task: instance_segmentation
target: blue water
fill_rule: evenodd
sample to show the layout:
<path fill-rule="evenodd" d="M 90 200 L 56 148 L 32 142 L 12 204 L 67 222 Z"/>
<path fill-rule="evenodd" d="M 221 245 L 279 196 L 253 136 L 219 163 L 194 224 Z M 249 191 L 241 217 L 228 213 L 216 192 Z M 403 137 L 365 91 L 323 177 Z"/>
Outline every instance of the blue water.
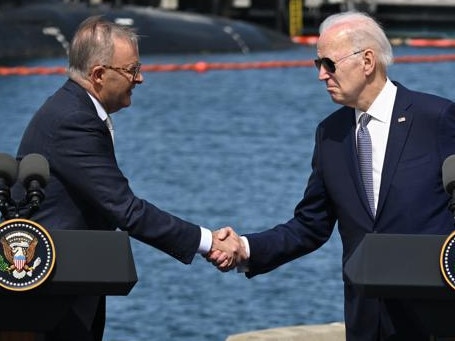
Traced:
<path fill-rule="evenodd" d="M 145 82 L 134 90 L 132 106 L 114 115 L 116 130 L 116 150 L 119 163 L 136 194 L 181 217 L 210 228 L 231 225 L 240 233 L 259 231 L 291 218 L 295 205 L 301 198 L 310 169 L 314 130 L 318 122 L 335 108 L 313 68 L 278 68 L 257 70 L 194 72 L 188 71 L 145 74 Z M 336 232 L 326 245 L 312 254 L 283 266 L 271 273 L 248 280 L 236 272 L 220 273 L 200 256 L 196 257 L 192 265 L 186 266 L 155 249 L 133 240 L 132 244 L 139 280 L 128 296 L 109 297 L 105 340 L 223 341 L 228 335 L 254 330 L 292 325 L 324 323 L 343 320 L 343 298 L 341 276 L 341 250 L 339 236 Z M 0 151 L 14 155 L 22 132 L 31 115 L 46 98 L 65 81 L 64 75 L 45 76 L 12 76 L 0 78 L 1 118 Z M 397 64 L 390 68 L 391 77 L 412 88 L 455 98 L 453 77 L 455 66 L 453 62 L 415 64 Z M 291 51 L 251 54 L 163 56 L 142 56 L 143 64 L 189 63 L 199 61 L 259 61 L 313 59 L 315 52 L 313 47 L 302 47 Z M 396 47 L 396 55 L 447 54 L 455 50 Z M 65 59 L 38 60 L 29 65 L 65 66 Z"/>

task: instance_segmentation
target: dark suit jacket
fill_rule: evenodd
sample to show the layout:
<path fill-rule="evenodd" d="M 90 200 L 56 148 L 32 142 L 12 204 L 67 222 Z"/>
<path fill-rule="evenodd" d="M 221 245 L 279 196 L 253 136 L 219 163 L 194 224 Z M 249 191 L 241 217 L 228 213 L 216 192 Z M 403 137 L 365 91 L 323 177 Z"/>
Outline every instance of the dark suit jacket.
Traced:
<path fill-rule="evenodd" d="M 110 133 L 104 122 L 98 116 L 93 103 L 84 89 L 69 79 L 54 95 L 50 97 L 34 116 L 25 131 L 17 155 L 19 159 L 30 153 L 41 153 L 50 163 L 50 179 L 45 191 L 45 198 L 38 211 L 30 218 L 48 229 L 93 229 L 114 230 L 118 228 L 128 231 L 130 236 L 159 249 L 184 263 L 190 263 L 197 252 L 201 235 L 199 227 L 161 210 L 145 200 L 136 197 L 118 166 Z"/>
<path fill-rule="evenodd" d="M 362 182 L 357 158 L 355 138 L 355 114 L 352 108 L 342 107 L 319 124 L 316 132 L 315 147 L 312 162 L 312 170 L 303 198 L 296 207 L 294 218 L 267 231 L 246 235 L 249 241 L 251 254 L 248 277 L 267 272 L 283 264 L 315 250 L 328 240 L 337 221 L 343 245 L 343 265 L 367 233 L 444 234 L 450 233 L 453 229 L 453 217 L 448 208 L 449 196 L 445 193 L 442 182 L 441 168 L 445 158 L 455 152 L 455 105 L 449 100 L 427 94 L 413 92 L 396 83 L 398 89 L 393 111 L 383 170 L 376 219 L 371 215 Z M 345 280 L 345 318 L 348 340 L 379 340 L 379 335 L 390 335 L 404 319 L 390 321 L 391 310 L 379 300 L 366 298 Z"/>

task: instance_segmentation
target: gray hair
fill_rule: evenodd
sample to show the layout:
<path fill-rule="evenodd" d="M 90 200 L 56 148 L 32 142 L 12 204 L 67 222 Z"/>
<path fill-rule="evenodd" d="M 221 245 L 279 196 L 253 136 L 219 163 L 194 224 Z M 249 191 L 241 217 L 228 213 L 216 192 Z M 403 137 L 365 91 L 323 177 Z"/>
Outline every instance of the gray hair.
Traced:
<path fill-rule="evenodd" d="M 393 54 L 391 44 L 380 24 L 367 14 L 353 11 L 348 11 L 328 16 L 321 24 L 319 30 L 320 35 L 328 29 L 341 24 L 347 24 L 349 28 L 346 31 L 353 45 L 359 49 L 369 48 L 373 49 L 378 57 L 379 63 L 383 66 L 384 70 L 393 63 Z"/>
<path fill-rule="evenodd" d="M 100 16 L 93 16 L 84 20 L 80 25 L 71 42 L 69 50 L 69 61 L 68 74 L 70 78 L 87 78 L 91 68 L 95 65 L 109 64 L 112 59 L 114 51 L 114 38 L 119 38 L 129 40 L 131 44 L 137 47 L 138 43 L 138 37 L 134 31 L 127 27 L 105 20 Z"/>

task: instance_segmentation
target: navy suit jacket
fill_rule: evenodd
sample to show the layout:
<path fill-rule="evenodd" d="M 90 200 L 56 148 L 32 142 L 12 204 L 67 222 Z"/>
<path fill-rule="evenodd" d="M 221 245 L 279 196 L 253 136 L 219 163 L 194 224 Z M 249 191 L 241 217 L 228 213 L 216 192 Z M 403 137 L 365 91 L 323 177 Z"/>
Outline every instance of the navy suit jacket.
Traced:
<path fill-rule="evenodd" d="M 45 198 L 39 209 L 31 218 L 48 229 L 92 229 L 113 230 L 117 228 L 127 231 L 130 236 L 161 250 L 184 263 L 190 263 L 195 255 L 199 246 L 201 236 L 200 227 L 165 212 L 146 201 L 135 196 L 129 186 L 128 181 L 124 176 L 118 166 L 110 133 L 106 125 L 98 116 L 94 105 L 84 88 L 69 79 L 56 93 L 49 98 L 33 117 L 26 129 L 19 147 L 17 156 L 18 160 L 30 153 L 41 153 L 50 163 L 50 178 L 45 191 Z M 16 195 L 21 191 L 15 190 Z"/>
<path fill-rule="evenodd" d="M 281 265 L 317 249 L 328 240 L 337 222 L 343 245 L 343 266 L 366 233 L 448 234 L 454 229 L 453 217 L 448 208 L 449 197 L 443 188 L 441 167 L 445 158 L 455 152 L 455 105 L 451 101 L 432 95 L 411 91 L 396 82 L 398 89 L 392 116 L 383 169 L 376 218 L 371 215 L 363 186 L 357 157 L 355 137 L 355 114 L 352 108 L 342 107 L 319 124 L 316 134 L 311 174 L 303 198 L 296 207 L 294 217 L 285 223 L 263 232 L 246 235 L 250 245 L 249 277 L 268 272 Z M 398 322 L 390 320 L 390 310 L 379 300 L 366 298 L 345 279 L 345 318 L 348 340 L 380 340 L 379 335 L 393 334 Z"/>

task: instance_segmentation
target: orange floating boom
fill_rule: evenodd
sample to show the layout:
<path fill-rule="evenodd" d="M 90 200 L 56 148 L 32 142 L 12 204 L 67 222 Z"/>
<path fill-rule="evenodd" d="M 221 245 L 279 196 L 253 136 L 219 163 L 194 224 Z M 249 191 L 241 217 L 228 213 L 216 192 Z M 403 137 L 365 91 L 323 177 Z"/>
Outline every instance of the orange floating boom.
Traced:
<path fill-rule="evenodd" d="M 195 63 L 177 64 L 151 64 L 142 66 L 141 72 L 162 72 L 185 71 L 203 72 L 215 70 L 235 70 L 258 69 L 281 68 L 314 67 L 314 60 L 295 60 L 293 61 L 275 61 L 253 62 L 208 62 L 200 61 Z M 28 67 L 24 66 L 8 67 L 0 67 L 0 76 L 17 76 L 40 75 L 60 75 L 66 73 L 66 67 Z M 423 55 L 401 56 L 395 57 L 394 63 L 417 63 L 440 62 L 448 62 L 455 61 L 455 54 L 442 54 L 440 55 Z"/>

